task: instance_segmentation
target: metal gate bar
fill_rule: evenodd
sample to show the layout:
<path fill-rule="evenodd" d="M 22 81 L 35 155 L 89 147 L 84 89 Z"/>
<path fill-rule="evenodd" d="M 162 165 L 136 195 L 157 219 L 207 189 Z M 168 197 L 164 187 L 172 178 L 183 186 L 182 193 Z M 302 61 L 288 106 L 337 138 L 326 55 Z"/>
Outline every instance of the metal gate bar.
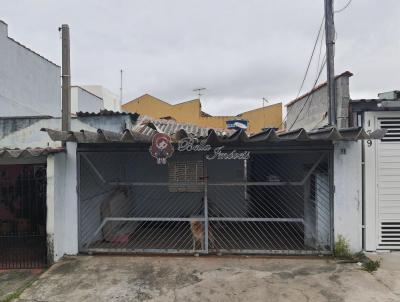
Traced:
<path fill-rule="evenodd" d="M 157 166 L 147 152 L 113 152 L 80 152 L 84 160 L 80 162 L 80 251 L 100 252 L 159 253 L 219 253 L 318 254 L 331 254 L 332 180 L 330 170 L 330 151 L 315 151 L 302 153 L 254 153 L 249 161 L 217 161 L 202 161 L 190 158 L 191 155 L 176 155 L 173 162 L 178 162 L 185 173 L 179 176 L 180 182 L 171 182 L 171 172 L 180 170 L 171 170 L 170 166 Z M 197 171 L 204 171 L 203 175 L 196 174 L 196 178 L 188 179 L 195 172 L 186 170 L 195 165 Z M 151 171 L 141 176 L 140 171 Z M 197 169 L 198 162 L 205 166 Z M 237 176 L 237 171 L 241 171 L 242 176 Z"/>

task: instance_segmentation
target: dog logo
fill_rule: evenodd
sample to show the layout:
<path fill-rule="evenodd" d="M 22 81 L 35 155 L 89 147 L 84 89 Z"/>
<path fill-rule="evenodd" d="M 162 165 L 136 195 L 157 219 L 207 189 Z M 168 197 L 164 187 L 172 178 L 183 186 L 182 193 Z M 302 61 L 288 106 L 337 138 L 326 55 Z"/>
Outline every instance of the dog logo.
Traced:
<path fill-rule="evenodd" d="M 169 135 L 162 133 L 157 133 L 153 136 L 152 140 L 152 144 L 149 149 L 151 155 L 157 160 L 157 164 L 165 164 L 167 163 L 167 159 L 171 157 L 174 151 L 174 148 L 171 143 L 171 139 Z"/>

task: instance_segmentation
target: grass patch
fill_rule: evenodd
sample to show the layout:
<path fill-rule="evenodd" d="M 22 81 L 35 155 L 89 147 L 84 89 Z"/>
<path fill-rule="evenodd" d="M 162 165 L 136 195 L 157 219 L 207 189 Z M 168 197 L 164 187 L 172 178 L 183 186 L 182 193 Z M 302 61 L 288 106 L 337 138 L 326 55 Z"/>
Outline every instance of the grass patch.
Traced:
<path fill-rule="evenodd" d="M 368 260 L 362 264 L 362 269 L 370 273 L 371 273 L 378 270 L 377 269 L 380 267 L 380 260 Z"/>
<path fill-rule="evenodd" d="M 33 278 L 23 286 L 19 288 L 13 293 L 7 296 L 2 300 L 0 300 L 0 302 L 10 302 L 18 298 L 20 298 L 19 297 L 25 289 L 29 288 L 39 277 L 42 274 L 39 274 Z"/>
<path fill-rule="evenodd" d="M 352 253 L 351 253 L 348 240 L 343 236 L 342 235 L 338 235 L 337 240 L 335 243 L 334 254 L 335 257 L 343 259 L 347 259 L 352 258 Z"/>

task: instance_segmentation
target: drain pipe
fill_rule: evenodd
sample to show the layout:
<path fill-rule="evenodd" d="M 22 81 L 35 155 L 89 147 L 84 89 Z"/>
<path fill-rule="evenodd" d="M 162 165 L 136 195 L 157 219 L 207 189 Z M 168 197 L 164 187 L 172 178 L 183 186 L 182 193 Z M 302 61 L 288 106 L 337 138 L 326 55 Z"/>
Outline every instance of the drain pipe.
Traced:
<path fill-rule="evenodd" d="M 365 145 L 363 141 L 361 141 L 362 146 L 361 153 L 361 159 L 362 179 L 362 194 L 361 198 L 362 202 L 361 201 L 362 209 L 362 250 L 366 251 L 365 250 L 365 239 L 366 233 L 365 235 L 366 230 L 365 225 L 365 178 Z M 363 112 L 359 115 L 360 119 L 360 125 L 364 128 L 365 117 L 364 116 L 364 112 Z"/>

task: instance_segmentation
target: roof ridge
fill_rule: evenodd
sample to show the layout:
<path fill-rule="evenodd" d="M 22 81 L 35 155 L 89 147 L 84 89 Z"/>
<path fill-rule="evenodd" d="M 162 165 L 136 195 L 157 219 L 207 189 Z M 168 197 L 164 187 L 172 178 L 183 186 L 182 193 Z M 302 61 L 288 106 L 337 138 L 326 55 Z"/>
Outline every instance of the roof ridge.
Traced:
<path fill-rule="evenodd" d="M 62 67 L 53 62 L 42 55 L 33 50 L 25 45 L 19 42 L 13 38 L 12 38 L 8 36 L 6 37 L 20 46 L 24 48 L 34 54 L 45 60 L 50 63 L 60 68 Z"/>

